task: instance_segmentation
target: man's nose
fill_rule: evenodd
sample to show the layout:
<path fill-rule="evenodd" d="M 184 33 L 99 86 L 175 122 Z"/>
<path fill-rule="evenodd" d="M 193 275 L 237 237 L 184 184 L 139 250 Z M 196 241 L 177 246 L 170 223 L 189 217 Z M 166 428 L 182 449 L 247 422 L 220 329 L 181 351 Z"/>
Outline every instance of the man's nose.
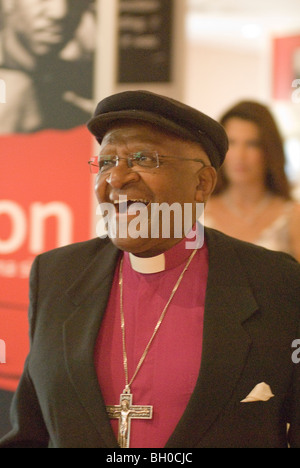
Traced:
<path fill-rule="evenodd" d="M 131 182 L 135 182 L 139 180 L 139 174 L 131 169 L 128 165 L 128 161 L 125 159 L 120 159 L 115 167 L 110 170 L 106 178 L 106 182 L 113 188 L 119 189 Z"/>
<path fill-rule="evenodd" d="M 47 5 L 47 12 L 48 16 L 52 19 L 60 20 L 65 18 L 67 15 L 69 11 L 68 4 L 68 0 L 48 0 Z"/>

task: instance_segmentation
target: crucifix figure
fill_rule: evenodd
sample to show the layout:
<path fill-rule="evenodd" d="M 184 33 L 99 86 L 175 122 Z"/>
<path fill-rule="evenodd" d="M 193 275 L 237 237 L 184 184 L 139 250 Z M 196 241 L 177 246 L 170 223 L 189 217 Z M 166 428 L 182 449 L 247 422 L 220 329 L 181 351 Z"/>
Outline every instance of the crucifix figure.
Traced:
<path fill-rule="evenodd" d="M 120 405 L 108 406 L 106 408 L 108 415 L 110 419 L 119 419 L 118 440 L 119 446 L 122 448 L 130 448 L 130 435 L 131 419 L 152 419 L 153 407 L 151 406 L 132 405 L 133 395 L 129 393 L 123 393 L 120 397 Z"/>

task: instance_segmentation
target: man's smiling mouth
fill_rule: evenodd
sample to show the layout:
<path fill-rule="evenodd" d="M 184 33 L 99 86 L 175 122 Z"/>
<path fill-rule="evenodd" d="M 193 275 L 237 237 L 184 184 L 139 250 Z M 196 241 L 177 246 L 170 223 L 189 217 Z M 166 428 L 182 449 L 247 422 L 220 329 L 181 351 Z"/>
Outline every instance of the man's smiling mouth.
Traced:
<path fill-rule="evenodd" d="M 118 214 L 123 214 L 127 213 L 131 206 L 132 207 L 135 203 L 137 206 L 137 210 L 139 209 L 138 205 L 141 204 L 146 208 L 150 205 L 150 201 L 142 198 L 132 198 L 128 199 L 127 197 L 120 197 L 120 199 L 116 200 L 113 201 L 113 204 Z"/>

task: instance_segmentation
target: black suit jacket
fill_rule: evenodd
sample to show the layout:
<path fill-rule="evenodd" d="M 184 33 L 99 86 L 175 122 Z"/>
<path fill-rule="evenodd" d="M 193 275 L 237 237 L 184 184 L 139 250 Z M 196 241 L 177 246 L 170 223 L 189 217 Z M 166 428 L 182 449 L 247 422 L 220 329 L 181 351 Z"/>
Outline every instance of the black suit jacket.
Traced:
<path fill-rule="evenodd" d="M 287 447 L 286 426 L 290 423 L 289 442 L 292 447 L 300 447 L 300 365 L 292 362 L 293 341 L 300 338 L 300 265 L 289 256 L 273 252 L 232 239 L 214 230 L 206 229 L 206 236 L 209 252 L 209 271 L 206 298 L 201 369 L 195 389 L 184 414 L 166 446 L 170 448 L 215 447 Z M 44 254 L 37 258 L 32 269 L 30 295 L 30 327 L 31 349 L 12 408 L 13 431 L 1 442 L 0 447 L 117 448 L 117 442 L 112 431 L 96 376 L 93 359 L 94 347 L 111 288 L 116 263 L 120 252 L 107 240 L 94 239 L 85 243 L 76 244 Z M 268 401 L 240 403 L 257 384 L 262 382 L 268 384 L 275 396 Z"/>

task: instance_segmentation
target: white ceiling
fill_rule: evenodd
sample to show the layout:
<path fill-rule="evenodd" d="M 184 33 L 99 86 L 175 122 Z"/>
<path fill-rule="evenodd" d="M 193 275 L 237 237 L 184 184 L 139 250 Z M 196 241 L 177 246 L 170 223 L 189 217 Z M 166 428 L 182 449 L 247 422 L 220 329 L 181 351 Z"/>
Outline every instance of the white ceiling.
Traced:
<path fill-rule="evenodd" d="M 300 4 L 299 0 L 188 0 L 189 9 L 204 13 L 212 13 L 224 15 L 259 15 L 268 16 L 273 15 L 281 17 L 285 17 L 294 16 L 296 12 L 300 13 Z M 299 23 L 299 15 L 298 17 L 298 25 Z"/>
<path fill-rule="evenodd" d="M 187 32 L 189 39 L 195 41 L 208 42 L 225 46 L 250 48 L 254 49 L 262 46 L 266 43 L 266 39 L 273 35 L 300 34 L 300 0 L 187 0 L 188 7 L 187 24 Z"/>

